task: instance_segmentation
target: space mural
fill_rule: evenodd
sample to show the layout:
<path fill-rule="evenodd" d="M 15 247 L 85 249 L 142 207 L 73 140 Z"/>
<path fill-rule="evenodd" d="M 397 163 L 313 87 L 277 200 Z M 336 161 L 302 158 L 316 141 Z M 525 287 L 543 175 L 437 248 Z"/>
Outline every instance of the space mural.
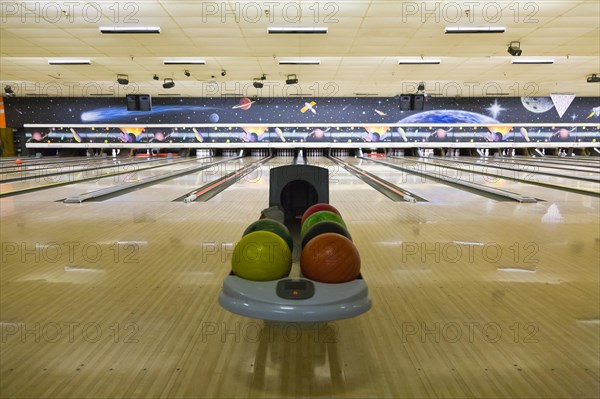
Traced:
<path fill-rule="evenodd" d="M 408 142 L 598 142 L 600 138 L 600 97 L 577 97 L 570 95 L 553 95 L 549 97 L 531 97 L 429 98 L 423 111 L 400 111 L 398 98 L 154 98 L 152 111 L 128 111 L 124 99 L 108 98 L 10 98 L 5 102 L 7 126 L 18 128 L 26 124 L 58 125 L 62 127 L 26 128 L 29 142 L 66 143 L 240 143 L 267 142 L 336 142 L 341 143 Z M 541 123 L 549 124 L 545 126 L 530 126 Z M 86 127 L 73 125 L 91 125 Z"/>

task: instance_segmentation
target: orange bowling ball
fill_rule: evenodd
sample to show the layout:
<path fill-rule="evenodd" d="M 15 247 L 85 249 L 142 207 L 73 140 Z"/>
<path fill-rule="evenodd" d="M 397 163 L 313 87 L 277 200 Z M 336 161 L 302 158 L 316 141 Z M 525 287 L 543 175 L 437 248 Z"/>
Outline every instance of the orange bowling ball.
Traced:
<path fill-rule="evenodd" d="M 15 162 L 16 165 L 20 165 L 22 164 L 22 160 L 21 159 L 17 159 Z"/>
<path fill-rule="evenodd" d="M 335 233 L 325 233 L 315 237 L 308 242 L 302 250 L 300 263 L 303 276 L 315 281 L 326 283 L 344 283 L 355 279 L 359 276 L 361 263 L 360 256 L 357 249 L 352 241 L 342 235 Z"/>

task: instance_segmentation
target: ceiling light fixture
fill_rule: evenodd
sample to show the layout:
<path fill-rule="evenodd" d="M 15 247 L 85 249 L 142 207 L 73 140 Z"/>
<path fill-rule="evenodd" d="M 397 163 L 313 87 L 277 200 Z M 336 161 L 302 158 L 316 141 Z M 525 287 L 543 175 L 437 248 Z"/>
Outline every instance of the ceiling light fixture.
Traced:
<path fill-rule="evenodd" d="M 320 65 L 321 61 L 317 59 L 290 59 L 288 60 L 280 60 L 278 61 L 279 65 Z"/>
<path fill-rule="evenodd" d="M 433 65 L 442 63 L 440 59 L 426 59 L 422 58 L 420 59 L 400 59 L 398 62 L 399 65 L 408 65 L 419 64 L 423 64 L 427 65 L 428 64 Z"/>
<path fill-rule="evenodd" d="M 141 26 L 123 27 L 109 26 L 99 27 L 100 32 L 104 34 L 159 34 L 161 30 L 159 26 Z"/>
<path fill-rule="evenodd" d="M 478 34 L 499 33 L 503 33 L 506 31 L 506 27 L 487 26 L 471 27 L 457 27 L 445 27 L 445 34 L 474 34 L 472 33 Z"/>
<path fill-rule="evenodd" d="M 268 33 L 271 34 L 328 34 L 328 27 L 296 27 L 292 26 L 290 27 L 268 27 Z"/>
<path fill-rule="evenodd" d="M 51 65 L 90 65 L 91 61 L 88 59 L 56 59 L 54 60 L 48 60 L 48 64 Z"/>
<path fill-rule="evenodd" d="M 168 60 L 163 60 L 163 64 L 166 65 L 205 65 L 205 60 L 201 59 L 166 59 Z"/>
<path fill-rule="evenodd" d="M 514 59 L 512 60 L 512 64 L 553 64 L 555 60 L 551 59 L 526 59 L 520 58 L 522 59 Z"/>

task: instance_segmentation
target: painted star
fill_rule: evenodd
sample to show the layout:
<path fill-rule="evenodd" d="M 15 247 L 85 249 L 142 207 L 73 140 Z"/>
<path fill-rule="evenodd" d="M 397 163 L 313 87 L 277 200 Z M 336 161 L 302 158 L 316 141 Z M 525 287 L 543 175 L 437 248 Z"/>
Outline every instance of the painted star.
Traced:
<path fill-rule="evenodd" d="M 489 111 L 493 118 L 496 119 L 500 113 L 501 112 L 506 110 L 506 109 L 501 107 L 498 103 L 496 99 L 493 104 L 485 110 Z"/>

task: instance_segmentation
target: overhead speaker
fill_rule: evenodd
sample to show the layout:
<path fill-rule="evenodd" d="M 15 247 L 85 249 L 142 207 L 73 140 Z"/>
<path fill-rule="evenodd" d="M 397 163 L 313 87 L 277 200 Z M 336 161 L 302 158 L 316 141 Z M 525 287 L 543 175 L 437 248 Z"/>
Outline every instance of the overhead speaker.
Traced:
<path fill-rule="evenodd" d="M 138 110 L 137 101 L 137 96 L 133 94 L 130 94 L 126 96 L 127 110 L 130 111 L 136 111 Z"/>
<path fill-rule="evenodd" d="M 150 95 L 142 94 L 138 96 L 138 110 L 143 111 L 150 111 L 152 110 L 152 106 L 151 97 Z"/>
<path fill-rule="evenodd" d="M 411 96 L 411 110 L 420 111 L 424 110 L 425 96 L 422 94 L 416 94 Z"/>
<path fill-rule="evenodd" d="M 140 95 L 130 94 L 126 96 L 127 108 L 128 111 L 149 111 L 152 109 L 151 96 L 144 94 Z"/>
<path fill-rule="evenodd" d="M 410 95 L 402 94 L 400 97 L 400 110 L 403 111 L 410 111 L 411 109 L 411 97 Z"/>

